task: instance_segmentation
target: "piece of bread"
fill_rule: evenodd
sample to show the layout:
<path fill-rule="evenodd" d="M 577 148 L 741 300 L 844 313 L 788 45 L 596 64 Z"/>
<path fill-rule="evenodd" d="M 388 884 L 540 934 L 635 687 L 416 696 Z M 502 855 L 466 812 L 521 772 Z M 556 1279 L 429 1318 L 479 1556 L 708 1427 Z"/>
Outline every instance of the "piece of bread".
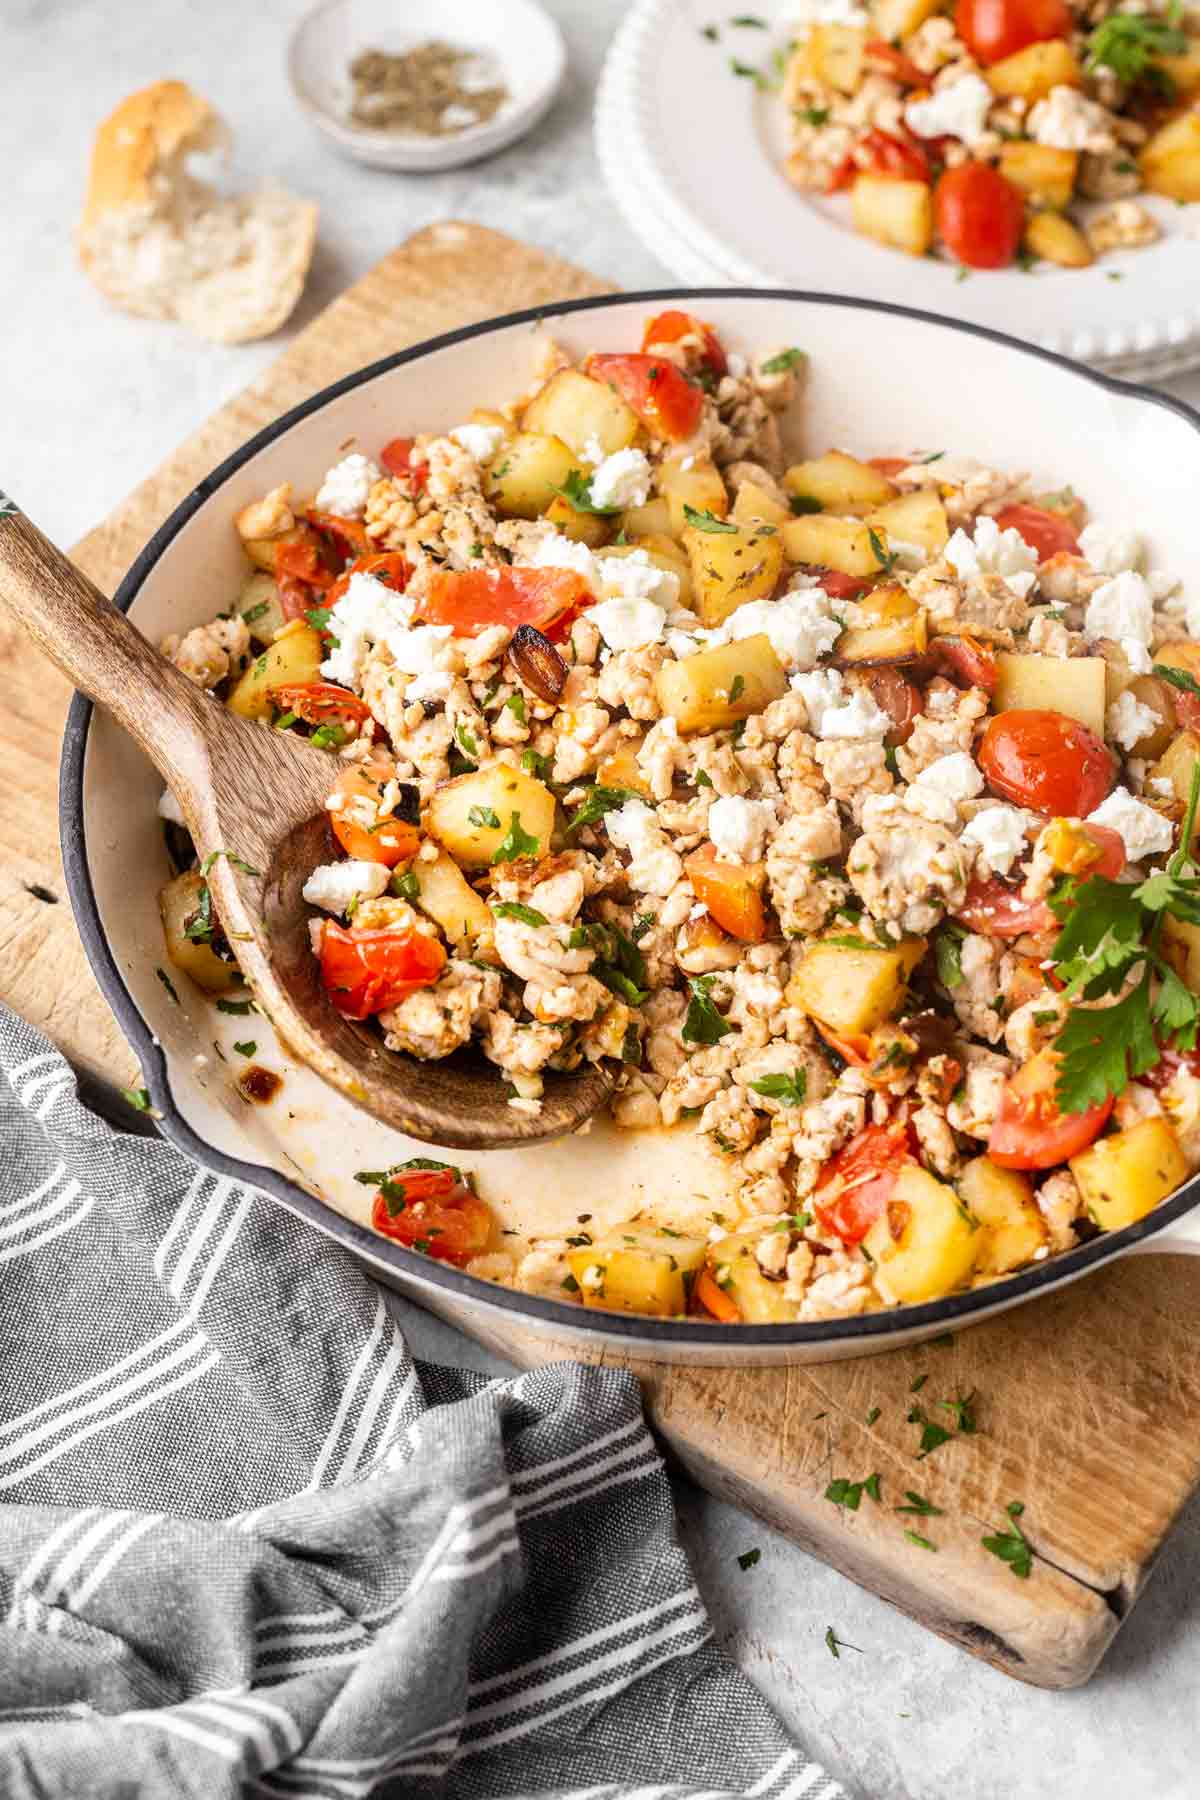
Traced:
<path fill-rule="evenodd" d="M 231 344 L 269 335 L 287 319 L 299 299 L 313 256 L 318 208 L 275 187 L 246 196 L 224 197 L 186 169 L 187 158 L 194 153 L 225 150 L 229 142 L 229 130 L 205 100 L 179 81 L 163 81 L 129 96 L 99 128 L 93 150 L 85 208 L 78 231 L 79 256 L 86 272 L 102 293 L 127 310 L 143 316 L 178 320 L 206 338 Z"/>

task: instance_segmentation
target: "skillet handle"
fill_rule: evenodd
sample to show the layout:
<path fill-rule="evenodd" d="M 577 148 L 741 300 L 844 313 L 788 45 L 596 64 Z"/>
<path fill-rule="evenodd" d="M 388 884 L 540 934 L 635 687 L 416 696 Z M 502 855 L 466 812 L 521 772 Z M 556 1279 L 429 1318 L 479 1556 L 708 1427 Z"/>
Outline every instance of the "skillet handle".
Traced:
<path fill-rule="evenodd" d="M 22 514 L 16 504 L 0 489 L 0 603 L 79 690 L 105 707 L 140 745 L 167 779 L 185 772 L 198 779 L 204 766 L 206 727 L 211 727 L 213 701 L 148 643 L 123 613 Z"/>

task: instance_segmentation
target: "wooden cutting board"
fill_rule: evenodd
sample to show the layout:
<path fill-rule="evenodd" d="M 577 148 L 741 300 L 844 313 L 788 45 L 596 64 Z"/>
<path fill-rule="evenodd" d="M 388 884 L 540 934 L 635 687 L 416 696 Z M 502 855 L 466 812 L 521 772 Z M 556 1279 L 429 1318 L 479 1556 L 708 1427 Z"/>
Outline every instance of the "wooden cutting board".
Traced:
<path fill-rule="evenodd" d="M 704 1486 L 735 1501 L 951 1640 L 1023 1680 L 1050 1687 L 1080 1683 L 1092 1672 L 1139 1594 L 1173 1522 L 1200 1482 L 1200 1259 L 1153 1257 L 1130 1261 L 1049 1299 L 957 1336 L 951 1344 L 814 1368 L 740 1371 L 639 1365 L 651 1418 L 668 1446 Z M 344 373 L 425 337 L 507 310 L 603 291 L 605 284 L 536 250 L 474 225 L 445 223 L 419 233 L 332 305 L 246 391 L 219 411 L 74 551 L 80 566 L 111 592 L 144 542 L 201 476 L 273 417 Z M 46 1030 L 78 1065 L 121 1087 L 137 1081 L 136 1065 L 91 977 L 66 903 L 55 822 L 58 745 L 69 692 L 65 682 L 0 619 L 5 706 L 0 715 L 5 774 L 0 804 L 0 997 Z M 449 1307 L 456 1324 L 523 1365 L 579 1351 Z M 1017 1499 L 1036 1558 L 1027 1580 L 982 1547 L 981 1536 L 1006 1527 L 1005 1506 Z M 955 1422 L 941 1403 L 972 1393 L 977 1428 L 918 1459 L 921 1426 L 907 1417 L 915 1406 L 943 1425 Z M 881 1503 L 864 1494 L 855 1512 L 824 1498 L 831 1479 L 860 1480 L 879 1473 Z M 941 1511 L 925 1517 L 893 1511 L 910 1488 Z"/>

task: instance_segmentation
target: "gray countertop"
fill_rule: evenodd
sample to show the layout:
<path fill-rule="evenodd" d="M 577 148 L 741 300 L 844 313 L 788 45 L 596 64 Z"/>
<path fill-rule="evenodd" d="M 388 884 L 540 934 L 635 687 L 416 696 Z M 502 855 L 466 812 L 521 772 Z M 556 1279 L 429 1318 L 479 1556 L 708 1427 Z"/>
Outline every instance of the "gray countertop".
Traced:
<path fill-rule="evenodd" d="M 0 279 L 0 479 L 50 535 L 67 545 L 91 526 L 200 422 L 278 353 L 280 339 L 234 349 L 205 345 L 170 326 L 141 322 L 111 310 L 80 275 L 70 245 L 94 126 L 126 92 L 169 74 L 188 80 L 217 104 L 237 129 L 235 172 L 250 182 L 270 174 L 322 204 L 321 239 L 313 277 L 292 327 L 299 326 L 415 228 L 448 215 L 477 220 L 556 251 L 629 288 L 669 284 L 672 276 L 630 234 L 606 197 L 590 141 L 590 97 L 622 0 L 549 0 L 567 35 L 571 64 L 566 92 L 533 136 L 489 162 L 438 177 L 400 178 L 334 159 L 296 115 L 284 79 L 281 45 L 302 0 L 4 0 L 4 103 L 0 110 L 0 163 L 7 176 Z M 1053 1695 L 1024 1687 L 959 1653 L 759 1525 L 679 1481 L 680 1524 L 723 1641 L 812 1750 L 866 1800 L 1181 1800 L 1200 1791 L 1200 1507 L 1193 1506 L 1097 1678 L 1081 1691 Z M 494 1367 L 477 1348 L 408 1308 L 405 1318 L 422 1354 Z M 823 1642 L 828 1625 L 861 1650 L 832 1659 Z M 1172 390 L 1200 403 L 1200 377 L 1191 376 Z M 736 1553 L 760 1546 L 760 1563 L 743 1573 Z"/>

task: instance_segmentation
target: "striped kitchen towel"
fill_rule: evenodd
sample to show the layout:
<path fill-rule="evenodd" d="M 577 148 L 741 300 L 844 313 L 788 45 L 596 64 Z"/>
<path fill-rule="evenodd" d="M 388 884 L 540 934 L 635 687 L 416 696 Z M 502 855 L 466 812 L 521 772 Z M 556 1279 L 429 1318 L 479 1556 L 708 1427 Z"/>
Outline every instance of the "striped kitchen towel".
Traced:
<path fill-rule="evenodd" d="M 720 1652 L 674 1530 L 670 1491 L 631 1376 L 567 1364 L 508 1381 L 415 1364 L 375 1285 L 345 1252 L 266 1198 L 195 1168 L 157 1137 L 114 1132 L 80 1104 L 69 1065 L 28 1025 L 0 1011 L 0 1611 L 0 1792 L 6 1800 L 229 1800 L 241 1794 L 336 1800 L 429 1793 L 455 1800 L 543 1794 L 594 1800 L 733 1794 L 785 1800 L 833 1800 L 844 1791 L 790 1742 L 757 1692 Z"/>

